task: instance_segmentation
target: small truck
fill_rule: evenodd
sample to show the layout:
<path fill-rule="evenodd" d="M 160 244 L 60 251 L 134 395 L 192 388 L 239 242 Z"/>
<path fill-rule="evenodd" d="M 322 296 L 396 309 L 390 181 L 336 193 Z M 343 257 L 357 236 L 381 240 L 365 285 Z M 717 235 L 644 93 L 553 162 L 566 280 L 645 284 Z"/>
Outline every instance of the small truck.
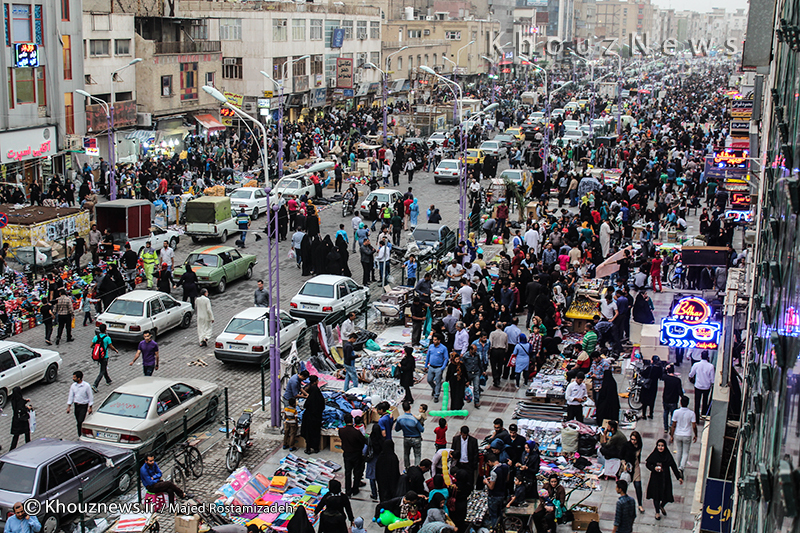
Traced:
<path fill-rule="evenodd" d="M 185 234 L 190 237 L 194 243 L 198 243 L 202 238 L 209 238 L 218 239 L 220 243 L 225 243 L 230 235 L 239 232 L 236 216 L 232 211 L 230 198 L 221 196 L 207 196 L 191 200 L 186 205 L 186 229 Z"/>

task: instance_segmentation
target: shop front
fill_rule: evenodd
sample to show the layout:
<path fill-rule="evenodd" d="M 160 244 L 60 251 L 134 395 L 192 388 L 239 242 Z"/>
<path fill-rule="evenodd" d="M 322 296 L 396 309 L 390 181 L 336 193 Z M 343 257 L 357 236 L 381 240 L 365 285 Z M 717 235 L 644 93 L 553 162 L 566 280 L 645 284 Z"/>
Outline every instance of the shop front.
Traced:
<path fill-rule="evenodd" d="M 37 181 L 46 187 L 45 181 L 51 177 L 52 169 L 52 159 L 57 153 L 56 126 L 44 127 L 10 131 L 0 133 L 0 183 L 4 186 L 23 186 L 26 191 L 33 182 Z"/>

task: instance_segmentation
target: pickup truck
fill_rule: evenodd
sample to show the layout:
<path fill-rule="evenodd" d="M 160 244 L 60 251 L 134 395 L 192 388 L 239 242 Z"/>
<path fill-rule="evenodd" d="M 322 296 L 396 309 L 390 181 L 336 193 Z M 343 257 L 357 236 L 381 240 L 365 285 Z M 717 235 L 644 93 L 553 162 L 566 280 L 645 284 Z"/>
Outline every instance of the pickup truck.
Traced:
<path fill-rule="evenodd" d="M 231 210 L 231 201 L 229 197 L 206 196 L 189 201 L 186 205 L 186 235 L 192 238 L 193 243 L 197 243 L 203 238 L 211 238 L 218 239 L 220 243 L 225 243 L 229 235 L 239 232 L 237 221 Z"/>

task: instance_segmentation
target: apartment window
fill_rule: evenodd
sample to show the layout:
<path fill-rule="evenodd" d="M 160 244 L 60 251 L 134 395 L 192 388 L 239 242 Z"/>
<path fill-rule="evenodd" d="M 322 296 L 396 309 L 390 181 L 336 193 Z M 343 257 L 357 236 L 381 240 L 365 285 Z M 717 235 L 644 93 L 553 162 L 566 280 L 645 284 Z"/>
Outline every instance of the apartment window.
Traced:
<path fill-rule="evenodd" d="M 64 80 L 72 80 L 72 70 L 71 47 L 71 35 L 62 35 L 62 41 L 63 45 L 62 49 L 63 63 L 63 74 Z"/>
<path fill-rule="evenodd" d="M 362 68 L 363 68 L 367 61 L 368 54 L 365 52 L 359 52 L 357 55 L 356 62 L 356 66 Z"/>
<path fill-rule="evenodd" d="M 370 39 L 374 39 L 376 40 L 380 39 L 380 22 L 378 21 L 371 21 L 370 24 Z"/>
<path fill-rule="evenodd" d="M 11 9 L 12 23 L 12 33 L 11 37 L 13 43 L 28 43 L 32 41 L 31 5 L 14 4 Z"/>
<path fill-rule="evenodd" d="M 66 134 L 70 135 L 75 134 L 74 113 L 74 103 L 73 99 L 74 97 L 72 92 L 65 92 L 64 95 L 65 119 L 65 126 Z"/>
<path fill-rule="evenodd" d="M 359 40 L 363 40 L 367 39 L 367 21 L 357 21 L 357 37 Z"/>
<path fill-rule="evenodd" d="M 310 19 L 310 40 L 322 40 L 323 36 L 323 21 L 320 19 Z"/>
<path fill-rule="evenodd" d="M 429 64 L 429 58 L 428 54 L 425 54 L 424 57 L 424 64 L 427 65 Z"/>
<path fill-rule="evenodd" d="M 434 69 L 438 63 L 437 59 L 437 55 L 435 52 L 433 55 L 433 61 Z"/>
<path fill-rule="evenodd" d="M 96 40 L 94 39 L 89 41 L 89 54 L 91 57 L 95 57 L 110 56 L 110 40 L 106 39 L 100 40 Z"/>
<path fill-rule="evenodd" d="M 446 40 L 456 40 L 460 41 L 461 39 L 461 32 L 459 31 L 447 31 L 446 30 L 445 35 Z"/>
<path fill-rule="evenodd" d="M 477 41 L 477 31 L 472 31 L 471 34 L 471 40 L 476 41 Z"/>
<path fill-rule="evenodd" d="M 311 75 L 322 75 L 324 72 L 324 63 L 322 55 L 315 55 L 311 57 Z"/>
<path fill-rule="evenodd" d="M 353 21 L 344 20 L 342 23 L 342 29 L 344 29 L 344 40 L 353 40 Z"/>
<path fill-rule="evenodd" d="M 194 100 L 198 99 L 198 82 L 197 78 L 198 64 L 197 62 L 193 62 L 189 63 L 180 63 L 181 79 L 181 101 Z"/>
<path fill-rule="evenodd" d="M 408 30 L 408 38 L 411 39 L 417 39 L 421 38 L 422 34 L 422 30 Z"/>
<path fill-rule="evenodd" d="M 15 84 L 16 104 L 36 103 L 34 68 L 18 68 L 14 70 Z"/>
<path fill-rule="evenodd" d="M 242 40 L 242 19 L 226 18 L 224 19 L 220 19 L 220 40 Z"/>
<path fill-rule="evenodd" d="M 377 66 L 379 66 L 381 62 L 380 60 L 380 56 L 381 56 L 380 52 L 370 52 L 370 62 Z"/>
<path fill-rule="evenodd" d="M 162 97 L 168 97 L 172 96 L 172 75 L 161 76 L 161 91 Z"/>
<path fill-rule="evenodd" d="M 284 66 L 287 61 L 287 57 L 277 57 L 273 59 L 273 79 L 278 80 L 282 80 L 283 78 Z"/>
<path fill-rule="evenodd" d="M 293 19 L 292 30 L 293 41 L 306 41 L 306 19 Z"/>
<path fill-rule="evenodd" d="M 397 62 L 397 69 L 398 71 L 402 71 L 402 57 L 398 57 Z"/>
<path fill-rule="evenodd" d="M 338 57 L 338 54 L 325 54 L 325 75 L 327 79 L 336 79 L 336 61 Z"/>
<path fill-rule="evenodd" d="M 37 98 L 37 102 L 39 106 L 46 106 L 47 102 L 46 85 L 45 70 L 42 66 L 35 69 Z"/>
<path fill-rule="evenodd" d="M 303 76 L 307 75 L 307 68 L 306 61 L 307 60 L 303 59 L 292 64 L 292 76 Z"/>
<path fill-rule="evenodd" d="M 243 68 L 242 58 L 233 58 L 229 57 L 227 58 L 223 58 L 222 75 L 223 79 L 242 79 L 243 75 Z"/>
<path fill-rule="evenodd" d="M 333 30 L 341 27 L 340 20 L 334 20 L 326 19 L 324 26 L 324 39 L 326 47 L 330 47 L 333 31 Z"/>
<path fill-rule="evenodd" d="M 273 19 L 273 41 L 278 42 L 283 42 L 287 40 L 287 19 Z"/>
<path fill-rule="evenodd" d="M 70 7 L 69 0 L 61 0 L 61 17 L 62 21 L 69 21 L 70 19 Z"/>
<path fill-rule="evenodd" d="M 408 56 L 408 68 L 409 70 L 413 70 L 414 66 L 414 60 L 413 56 Z"/>
<path fill-rule="evenodd" d="M 130 47 L 131 43 L 131 39 L 115 39 L 115 56 L 127 56 L 131 55 Z"/>
<path fill-rule="evenodd" d="M 212 86 L 210 87 L 215 87 L 215 72 L 206 72 L 205 77 L 205 85 Z"/>
<path fill-rule="evenodd" d="M 190 35 L 193 40 L 208 40 L 208 28 L 207 19 L 200 19 L 198 20 L 192 20 L 190 30 Z"/>

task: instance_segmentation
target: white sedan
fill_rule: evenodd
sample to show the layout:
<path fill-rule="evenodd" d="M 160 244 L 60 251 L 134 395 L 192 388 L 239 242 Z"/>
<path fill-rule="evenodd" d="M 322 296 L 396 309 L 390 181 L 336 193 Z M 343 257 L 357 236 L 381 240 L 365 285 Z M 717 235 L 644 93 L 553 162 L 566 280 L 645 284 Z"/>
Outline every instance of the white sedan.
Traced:
<path fill-rule="evenodd" d="M 314 323 L 318 322 L 333 313 L 342 312 L 356 311 L 365 306 L 369 298 L 369 287 L 357 285 L 350 277 L 324 274 L 316 276 L 307 281 L 290 301 L 290 314 L 295 317 L 300 317 Z"/>
<path fill-rule="evenodd" d="M 270 340 L 269 331 L 269 308 L 263 307 L 251 307 L 237 313 L 229 322 L 221 334 L 216 338 L 214 354 L 217 359 L 224 362 L 249 363 L 262 363 L 269 355 Z M 306 321 L 301 318 L 294 318 L 287 313 L 280 312 L 280 344 L 281 352 L 288 350 L 306 327 Z"/>
<path fill-rule="evenodd" d="M 116 298 L 108 308 L 95 319 L 98 326 L 103 323 L 107 325 L 107 333 L 111 338 L 136 342 L 141 341 L 143 332 L 150 331 L 154 338 L 157 334 L 179 326 L 186 329 L 190 326 L 192 317 L 192 307 L 190 303 L 178 301 L 170 295 L 165 293 L 151 290 L 134 290 Z"/>
<path fill-rule="evenodd" d="M 292 197 L 300 197 L 305 193 L 309 196 L 314 195 L 314 185 L 311 180 L 304 176 L 296 176 L 294 177 L 285 177 L 281 179 L 271 191 L 270 195 L 274 200 L 279 192 L 284 200 Z"/>
<path fill-rule="evenodd" d="M 0 341 L 0 409 L 4 406 L 13 388 L 17 386 L 24 388 L 42 380 L 46 383 L 51 383 L 56 380 L 59 367 L 63 364 L 59 352 L 43 349 L 34 349 L 20 343 L 8 341 Z"/>
<path fill-rule="evenodd" d="M 139 255 L 144 249 L 147 241 L 151 241 L 151 247 L 157 250 L 162 250 L 163 242 L 167 242 L 174 251 L 179 243 L 180 235 L 176 230 L 166 229 L 157 225 L 153 225 L 150 229 L 150 235 L 133 239 L 127 241 L 131 244 L 131 249 Z"/>
<path fill-rule="evenodd" d="M 507 156 L 507 149 L 501 142 L 494 140 L 489 140 L 482 142 L 479 148 L 488 154 L 491 154 L 495 156 L 499 159 Z"/>
<path fill-rule="evenodd" d="M 231 204 L 231 208 L 234 213 L 239 213 L 242 207 L 246 213 L 251 216 L 254 221 L 261 214 L 266 212 L 269 204 L 269 199 L 267 194 L 262 188 L 254 187 L 243 187 L 235 190 L 230 194 Z"/>
<path fill-rule="evenodd" d="M 436 143 L 437 145 L 441 146 L 444 142 L 447 136 L 446 132 L 434 132 L 428 139 L 428 144 Z"/>
<path fill-rule="evenodd" d="M 378 189 L 373 191 L 372 191 L 365 197 L 360 206 L 360 210 L 361 214 L 365 219 L 369 217 L 369 206 L 373 199 L 376 199 L 379 210 L 384 204 L 390 207 L 394 206 L 395 202 L 403 196 L 400 191 L 392 189 Z"/>

